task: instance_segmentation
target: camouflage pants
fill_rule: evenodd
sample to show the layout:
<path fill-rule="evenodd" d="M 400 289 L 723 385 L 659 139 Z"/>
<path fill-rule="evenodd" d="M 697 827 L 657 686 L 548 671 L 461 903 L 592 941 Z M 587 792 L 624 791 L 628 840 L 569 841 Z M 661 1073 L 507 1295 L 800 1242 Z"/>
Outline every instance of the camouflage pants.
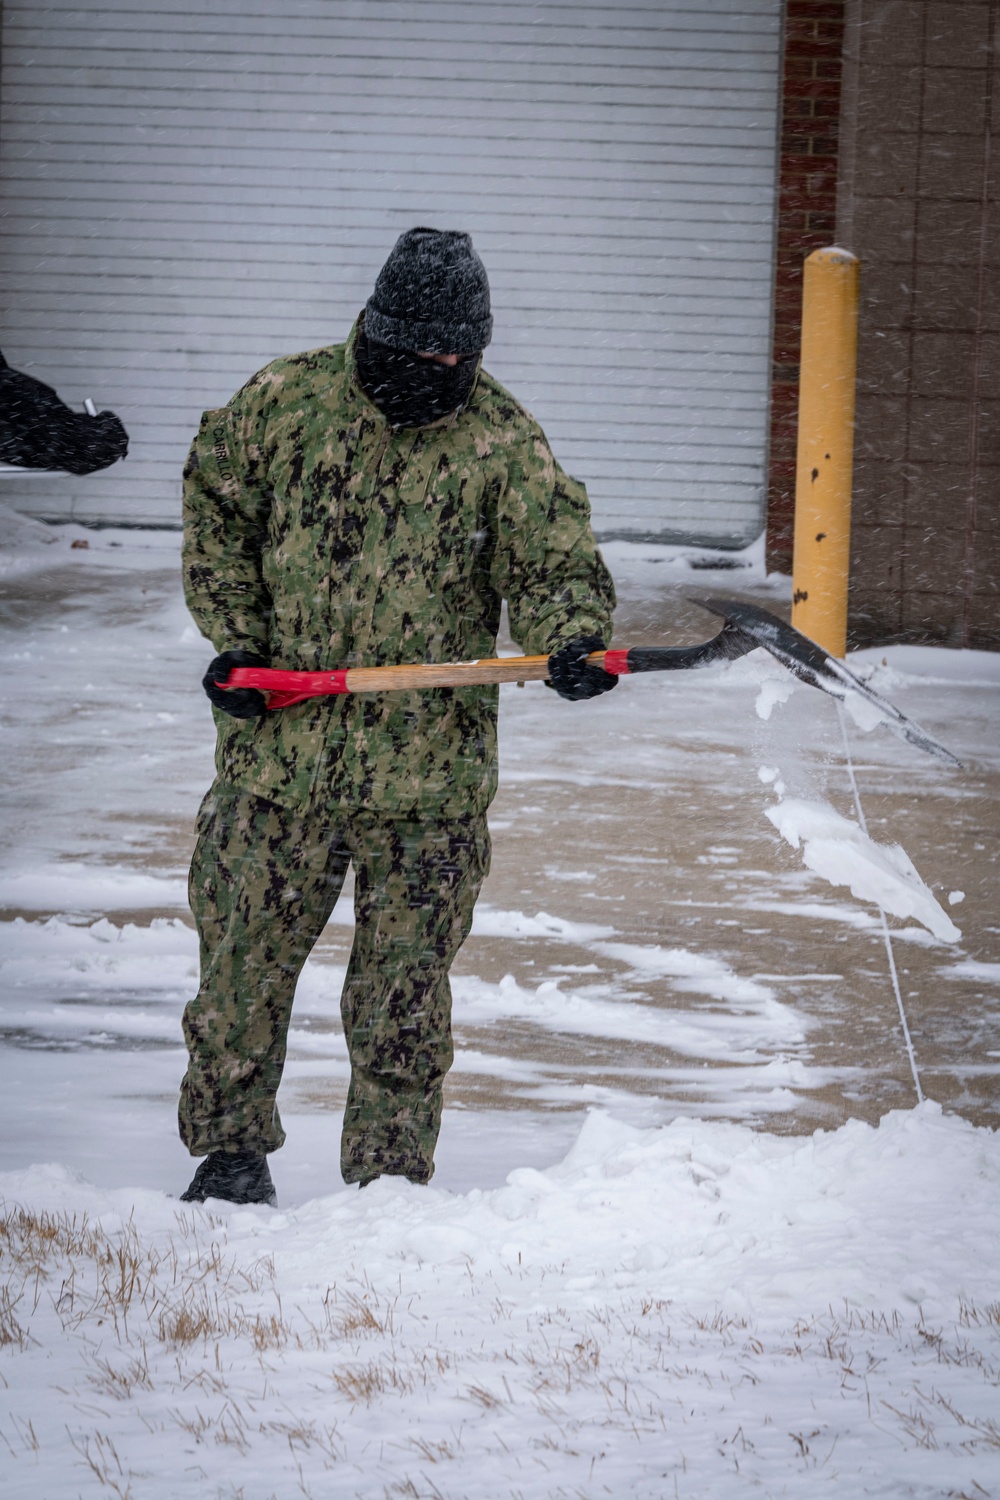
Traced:
<path fill-rule="evenodd" d="M 201 805 L 189 893 L 200 939 L 201 985 L 183 1016 L 190 1063 L 182 1084 L 179 1117 L 181 1137 L 194 1156 L 237 1146 L 266 1153 L 281 1147 L 284 1138 L 276 1106 L 296 981 L 337 900 L 350 862 L 354 863 L 356 935 L 340 1003 L 352 1072 L 342 1135 L 341 1170 L 346 1182 L 365 1181 L 383 1173 L 428 1181 L 441 1119 L 443 1079 L 453 1060 L 449 969 L 471 926 L 474 904 L 489 867 L 490 845 L 485 816 L 474 814 L 444 822 L 408 821 L 350 809 L 327 824 L 217 783 Z"/>

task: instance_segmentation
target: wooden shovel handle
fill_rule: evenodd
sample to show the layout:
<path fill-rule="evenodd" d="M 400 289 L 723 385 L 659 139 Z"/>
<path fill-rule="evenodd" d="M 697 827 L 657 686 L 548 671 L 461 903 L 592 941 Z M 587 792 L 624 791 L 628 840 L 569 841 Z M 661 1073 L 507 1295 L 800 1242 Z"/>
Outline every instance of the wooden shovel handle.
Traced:
<path fill-rule="evenodd" d="M 369 692 L 492 684 L 545 679 L 548 675 L 549 656 L 522 656 L 511 658 L 486 659 L 465 663 L 421 664 L 349 669 L 346 674 L 348 692 Z M 587 662 L 601 667 L 606 653 L 602 651 L 590 654 Z"/>
<path fill-rule="evenodd" d="M 285 707 L 313 696 L 472 686 L 545 679 L 548 675 L 549 656 L 520 656 L 459 663 L 389 665 L 381 667 L 343 669 L 324 672 L 303 672 L 251 667 L 233 668 L 223 686 L 227 688 L 253 688 L 268 694 L 268 709 Z M 587 663 L 617 674 L 627 672 L 626 651 L 599 651 L 588 655 Z"/>

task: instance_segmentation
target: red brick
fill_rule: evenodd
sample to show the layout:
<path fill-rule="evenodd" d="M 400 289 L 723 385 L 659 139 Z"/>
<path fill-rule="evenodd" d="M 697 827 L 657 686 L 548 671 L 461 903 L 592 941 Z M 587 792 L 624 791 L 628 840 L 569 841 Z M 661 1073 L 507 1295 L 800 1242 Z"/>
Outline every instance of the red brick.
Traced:
<path fill-rule="evenodd" d="M 780 211 L 797 211 L 808 212 L 827 207 L 834 199 L 828 186 L 814 181 L 818 174 L 808 168 L 813 158 L 787 158 L 782 164 L 780 199 Z M 801 168 L 797 172 L 792 168 Z"/>
<path fill-rule="evenodd" d="M 791 187 L 814 193 L 817 189 L 813 181 L 822 174 L 826 174 L 835 190 L 837 159 L 834 154 L 827 157 L 812 156 L 806 162 L 800 157 L 790 157 L 786 163 L 782 162 L 782 180 L 788 177 Z"/>
<path fill-rule="evenodd" d="M 793 135 L 797 137 L 807 137 L 830 134 L 829 118 L 817 119 L 812 112 L 814 101 L 804 101 L 808 110 L 808 114 L 799 114 L 795 113 L 785 116 L 783 122 L 783 135 Z"/>
<path fill-rule="evenodd" d="M 810 175 L 808 182 L 808 191 L 815 196 L 825 195 L 831 203 L 836 201 L 837 170 L 837 157 L 815 157 L 809 158 L 816 169 Z"/>
<path fill-rule="evenodd" d="M 782 292 L 801 295 L 802 266 L 807 254 L 818 248 L 823 248 L 820 243 L 814 242 L 793 252 L 794 258 L 787 259 L 775 275 L 775 294 Z"/>
<path fill-rule="evenodd" d="M 818 133 L 814 122 L 806 122 L 809 128 L 805 131 L 799 130 L 783 130 L 780 145 L 782 158 L 797 158 L 798 171 L 803 170 L 801 159 L 808 156 L 812 167 L 821 166 L 825 168 L 836 159 L 835 152 L 838 137 L 823 133 Z"/>
<path fill-rule="evenodd" d="M 809 66 L 810 76 L 815 79 L 827 78 L 831 76 L 827 70 L 834 66 L 837 70 L 835 76 L 840 77 L 842 48 L 841 44 L 816 40 L 807 43 L 801 42 L 797 44 L 794 51 L 786 59 L 786 66 L 795 64 L 801 67 Z M 797 76 L 805 76 L 801 72 Z"/>
<path fill-rule="evenodd" d="M 832 32 L 824 29 L 829 23 L 790 20 L 787 25 L 785 39 L 786 57 L 825 57 L 833 55 L 839 56 L 842 46 L 843 28 L 835 28 Z"/>
<path fill-rule="evenodd" d="M 799 213 L 803 214 L 813 211 L 822 206 L 816 202 L 814 197 L 805 193 L 798 184 L 793 184 L 787 181 L 787 175 L 783 172 L 780 190 L 779 214 L 783 215 L 790 213 Z"/>
<path fill-rule="evenodd" d="M 786 56 L 790 54 L 801 55 L 818 36 L 818 23 L 816 17 L 789 17 L 786 22 L 785 33 Z"/>
<path fill-rule="evenodd" d="M 807 98 L 839 101 L 840 89 L 839 81 L 817 79 L 810 77 L 785 78 L 782 97 L 786 100 L 792 98 Z"/>
<path fill-rule="evenodd" d="M 810 101 L 812 108 L 811 118 L 817 131 L 829 135 L 839 135 L 840 113 L 840 103 L 838 99 L 814 99 Z"/>
<path fill-rule="evenodd" d="M 843 27 L 845 7 L 844 0 L 787 0 L 787 13 L 790 18 L 812 16 L 838 22 Z"/>
<path fill-rule="evenodd" d="M 842 54 L 846 0 L 786 0 L 779 197 L 774 292 L 774 323 L 772 341 L 770 434 L 771 446 L 768 479 L 768 566 L 790 570 L 794 503 L 803 260 L 808 253 L 830 243 L 834 236 Z"/>
<path fill-rule="evenodd" d="M 801 289 L 789 290 L 779 289 L 775 296 L 775 308 L 778 315 L 783 314 L 787 317 L 801 318 Z"/>
<path fill-rule="evenodd" d="M 778 267 L 793 266 L 799 271 L 804 256 L 813 250 L 822 246 L 823 236 L 814 231 L 782 235 L 777 254 L 777 263 Z"/>

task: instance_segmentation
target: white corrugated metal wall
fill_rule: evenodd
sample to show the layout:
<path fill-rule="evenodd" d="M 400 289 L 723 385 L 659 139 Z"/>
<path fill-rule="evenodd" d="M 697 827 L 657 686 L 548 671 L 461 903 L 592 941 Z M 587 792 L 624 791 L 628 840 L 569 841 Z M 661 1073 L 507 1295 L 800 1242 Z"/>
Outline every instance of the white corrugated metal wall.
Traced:
<path fill-rule="evenodd" d="M 61 0 L 5 0 L 0 135 L 0 346 L 11 363 L 52 383 L 73 403 L 88 395 L 121 413 L 133 437 L 130 458 L 103 476 L 6 482 L 2 498 L 40 513 L 125 522 L 177 522 L 180 467 L 201 408 L 223 403 L 250 373 L 276 355 L 343 340 L 398 232 L 417 223 L 470 229 L 490 272 L 497 329 L 486 364 L 540 419 L 565 467 L 587 482 L 599 530 L 740 544 L 760 532 L 763 515 L 781 0 L 541 0 L 110 0 L 84 7 Z"/>

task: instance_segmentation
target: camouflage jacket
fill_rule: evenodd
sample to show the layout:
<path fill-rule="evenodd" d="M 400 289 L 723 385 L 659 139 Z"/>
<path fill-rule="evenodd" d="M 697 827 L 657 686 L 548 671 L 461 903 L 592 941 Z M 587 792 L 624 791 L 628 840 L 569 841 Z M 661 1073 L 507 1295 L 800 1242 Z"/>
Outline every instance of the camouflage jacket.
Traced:
<path fill-rule="evenodd" d="M 358 384 L 354 354 L 357 324 L 348 343 L 278 360 L 252 378 L 225 408 L 205 412 L 184 473 L 184 572 L 187 603 L 197 623 L 219 652 L 240 647 L 260 653 L 273 666 L 305 670 L 472 659 L 494 655 L 502 599 L 507 598 L 513 638 L 527 654 L 545 654 L 583 633 L 610 639 L 614 586 L 593 540 L 585 488 L 562 472 L 536 423 L 498 383 L 481 370 L 467 408 L 426 428 L 392 429 Z M 217 714 L 219 777 L 280 804 L 362 807 L 401 817 L 485 810 L 496 790 L 496 687 L 319 698 L 245 722 Z"/>

